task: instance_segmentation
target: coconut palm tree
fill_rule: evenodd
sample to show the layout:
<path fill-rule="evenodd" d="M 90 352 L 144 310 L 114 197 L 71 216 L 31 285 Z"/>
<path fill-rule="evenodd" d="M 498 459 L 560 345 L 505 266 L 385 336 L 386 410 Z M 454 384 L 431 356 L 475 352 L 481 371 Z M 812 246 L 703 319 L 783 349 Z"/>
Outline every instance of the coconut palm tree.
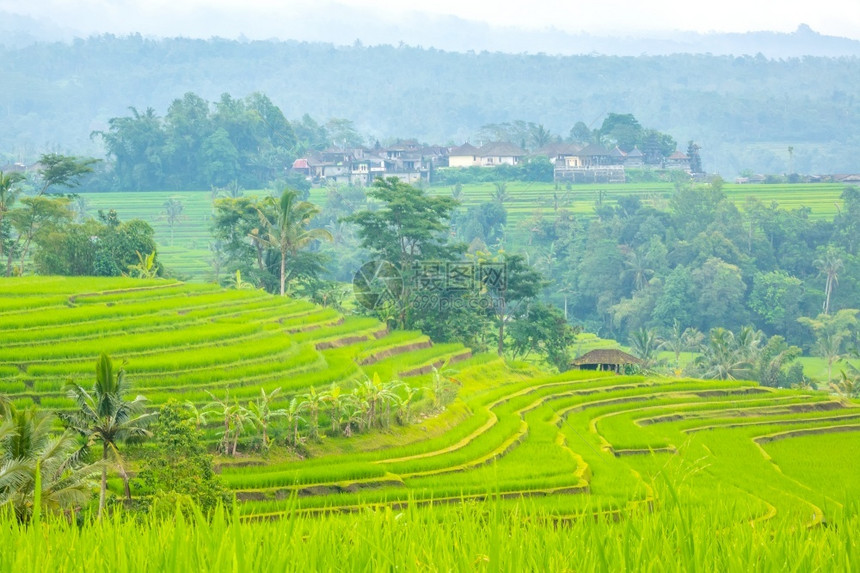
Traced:
<path fill-rule="evenodd" d="M 653 365 L 655 357 L 659 344 L 659 340 L 655 331 L 641 328 L 630 334 L 630 343 L 634 354 L 644 362 L 645 367 L 649 367 Z"/>
<path fill-rule="evenodd" d="M 99 518 L 103 515 L 106 497 L 108 461 L 112 462 L 121 475 L 127 499 L 132 499 L 124 462 L 118 446 L 122 442 L 144 439 L 152 434 L 145 428 L 157 414 L 153 412 L 147 413 L 143 410 L 147 399 L 140 395 L 131 400 L 127 399 L 131 389 L 122 368 L 115 374 L 111 359 L 103 352 L 96 363 L 96 379 L 92 390 L 88 391 L 76 383 L 68 384 L 68 396 L 75 401 L 77 411 L 59 415 L 68 428 L 80 434 L 86 440 L 80 452 L 87 452 L 91 446 L 102 445 L 102 459 L 99 505 Z"/>
<path fill-rule="evenodd" d="M 174 231 L 176 226 L 182 222 L 185 218 L 183 214 L 184 209 L 184 205 L 180 199 L 176 197 L 170 197 L 162 205 L 163 209 L 160 217 L 165 220 L 170 230 L 170 245 L 172 248 L 174 241 Z"/>
<path fill-rule="evenodd" d="M 8 503 L 13 507 L 17 518 L 23 522 L 29 521 L 39 498 L 40 510 L 60 511 L 79 507 L 87 502 L 95 485 L 92 478 L 99 473 L 103 464 L 80 464 L 77 457 L 78 445 L 74 432 L 68 430 L 58 436 L 52 435 L 54 416 L 34 407 L 24 410 L 17 410 L 11 403 L 0 401 L 0 508 Z"/>
<path fill-rule="evenodd" d="M 754 365 L 754 359 L 748 347 L 744 347 L 745 341 L 740 344 L 732 332 L 722 328 L 715 328 L 710 331 L 707 344 L 703 349 L 702 355 L 697 358 L 696 363 L 702 370 L 702 377 L 710 379 L 734 380 L 741 378 L 750 378 Z"/>
<path fill-rule="evenodd" d="M 844 262 L 838 250 L 831 246 L 826 248 L 819 258 L 814 261 L 814 265 L 818 268 L 820 274 L 826 277 L 825 287 L 825 299 L 823 307 L 824 314 L 830 314 L 830 303 L 833 290 L 838 281 L 838 276 L 844 266 Z"/>
<path fill-rule="evenodd" d="M 269 197 L 265 200 L 273 212 L 273 216 L 267 215 L 262 209 L 258 209 L 261 225 L 261 231 L 254 238 L 269 247 L 278 251 L 280 255 L 280 295 L 285 294 L 288 275 L 286 262 L 290 258 L 295 258 L 296 254 L 315 240 L 332 240 L 332 234 L 327 229 L 307 229 L 309 222 L 319 213 L 319 209 L 311 203 L 299 200 L 297 193 L 290 189 L 284 189 L 279 200 Z"/>

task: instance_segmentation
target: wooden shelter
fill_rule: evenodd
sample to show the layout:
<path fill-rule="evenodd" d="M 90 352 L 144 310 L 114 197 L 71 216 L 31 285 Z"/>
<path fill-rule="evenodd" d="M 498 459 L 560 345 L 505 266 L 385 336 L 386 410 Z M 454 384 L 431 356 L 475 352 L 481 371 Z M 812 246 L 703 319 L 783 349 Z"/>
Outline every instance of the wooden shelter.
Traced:
<path fill-rule="evenodd" d="M 592 370 L 621 372 L 626 365 L 635 365 L 640 366 L 644 365 L 644 361 L 634 356 L 622 351 L 615 349 L 596 349 L 585 354 L 572 362 L 572 367 L 582 370 Z"/>

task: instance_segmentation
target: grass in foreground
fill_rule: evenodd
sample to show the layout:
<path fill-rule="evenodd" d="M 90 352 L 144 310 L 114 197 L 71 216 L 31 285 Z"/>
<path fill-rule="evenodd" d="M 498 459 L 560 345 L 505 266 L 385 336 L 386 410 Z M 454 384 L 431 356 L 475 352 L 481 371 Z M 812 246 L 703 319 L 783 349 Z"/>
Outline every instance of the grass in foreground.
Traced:
<path fill-rule="evenodd" d="M 477 505 L 430 507 L 402 510 L 380 509 L 314 518 L 291 514 L 277 521 L 244 522 L 222 510 L 209 522 L 198 514 L 188 518 L 178 511 L 172 518 L 138 520 L 120 515 L 81 527 L 54 520 L 42 521 L 25 528 L 5 517 L 0 520 L 0 571 L 243 571 L 607 571 L 630 570 L 687 571 L 852 571 L 860 560 L 860 547 L 852 536 L 860 524 L 856 505 L 837 525 L 809 528 L 778 519 L 754 523 L 742 522 L 726 527 L 719 516 L 736 512 L 715 499 L 705 511 L 692 511 L 684 503 L 682 489 L 666 484 L 660 488 L 656 511 L 642 510 L 621 515 L 584 514 L 578 518 L 560 521 L 535 516 L 524 501 L 509 508 L 498 501 Z"/>

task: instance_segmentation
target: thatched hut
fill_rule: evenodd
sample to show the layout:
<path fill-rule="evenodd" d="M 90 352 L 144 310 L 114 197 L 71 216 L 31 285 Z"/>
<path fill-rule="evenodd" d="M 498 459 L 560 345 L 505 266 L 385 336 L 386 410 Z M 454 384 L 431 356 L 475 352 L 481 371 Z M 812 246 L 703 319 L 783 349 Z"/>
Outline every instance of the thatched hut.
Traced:
<path fill-rule="evenodd" d="M 589 352 L 572 362 L 572 367 L 583 370 L 592 370 L 622 372 L 626 365 L 635 365 L 640 366 L 644 365 L 644 361 L 634 356 L 622 351 L 615 349 L 597 349 Z"/>

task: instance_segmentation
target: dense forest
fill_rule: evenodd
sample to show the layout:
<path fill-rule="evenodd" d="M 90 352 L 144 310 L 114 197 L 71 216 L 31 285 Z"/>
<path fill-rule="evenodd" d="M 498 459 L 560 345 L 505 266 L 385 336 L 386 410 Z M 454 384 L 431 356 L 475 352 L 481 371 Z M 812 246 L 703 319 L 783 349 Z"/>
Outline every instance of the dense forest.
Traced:
<path fill-rule="evenodd" d="M 860 61 L 856 58 L 802 58 L 779 60 L 748 56 L 675 55 L 638 57 L 518 55 L 495 53 L 456 53 L 405 46 L 341 47 L 318 43 L 174 39 L 102 36 L 65 43 L 45 43 L 16 48 L 0 47 L 0 70 L 4 78 L 0 107 L 4 128 L 0 134 L 0 156 L 4 163 L 33 161 L 41 152 L 60 151 L 102 156 L 103 141 L 88 135 L 109 129 L 109 119 L 126 115 L 130 105 L 143 114 L 150 105 L 162 117 L 172 102 L 192 91 L 208 102 L 218 102 L 224 92 L 243 98 L 259 92 L 267 95 L 288 119 L 298 119 L 308 114 L 324 123 L 333 118 L 349 119 L 366 142 L 413 136 L 428 143 L 453 144 L 477 137 L 483 126 L 520 120 L 543 125 L 552 133 L 566 137 L 578 121 L 596 129 L 609 112 L 634 114 L 642 124 L 672 135 L 678 141 L 694 140 L 702 146 L 703 169 L 730 177 L 747 170 L 768 173 L 839 173 L 856 171 L 860 102 L 856 97 Z"/>

